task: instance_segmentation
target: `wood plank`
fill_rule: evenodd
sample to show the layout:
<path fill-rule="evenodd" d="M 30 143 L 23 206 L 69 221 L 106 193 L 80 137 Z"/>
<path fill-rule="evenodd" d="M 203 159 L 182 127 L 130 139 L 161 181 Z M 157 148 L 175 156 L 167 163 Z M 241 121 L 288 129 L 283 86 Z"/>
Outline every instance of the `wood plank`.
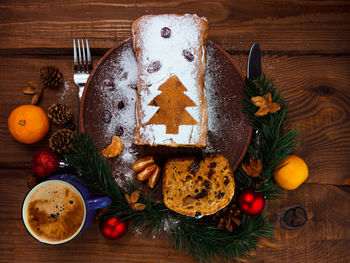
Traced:
<path fill-rule="evenodd" d="M 350 131 L 349 121 L 350 103 L 350 96 L 348 91 L 350 84 L 350 56 L 296 56 L 264 55 L 262 59 L 264 71 L 274 77 L 277 86 L 282 86 L 282 90 L 288 92 L 287 97 L 290 107 L 290 116 L 292 123 L 298 125 L 302 131 L 301 138 L 301 143 L 296 153 L 306 160 L 309 166 L 310 172 L 308 183 L 336 184 L 341 186 L 346 179 L 350 177 L 350 141 L 349 137 Z M 0 60 L 0 78 L 2 85 L 0 92 L 0 145 L 0 167 L 16 168 L 29 167 L 31 156 L 37 150 L 48 145 L 47 138 L 34 145 L 24 145 L 17 142 L 10 136 L 7 127 L 7 119 L 12 109 L 19 105 L 30 102 L 30 97 L 21 93 L 27 79 L 39 83 L 39 71 L 42 66 L 48 64 L 56 64 L 62 71 L 65 77 L 64 86 L 57 90 L 45 90 L 44 95 L 40 104 L 44 108 L 55 102 L 65 102 L 77 112 L 77 89 L 73 83 L 72 76 L 73 68 L 70 56 L 53 56 L 48 58 L 29 57 L 25 58 L 9 57 Z M 247 58 L 246 54 L 233 56 L 240 67 L 245 72 Z"/>
<path fill-rule="evenodd" d="M 256 262 L 284 262 L 288 263 L 321 262 L 345 262 L 350 256 L 350 252 L 346 249 L 350 235 L 350 223 L 348 215 L 350 211 L 350 194 L 345 189 L 330 185 L 304 184 L 298 190 L 285 192 L 283 196 L 285 200 L 280 200 L 274 203 L 270 203 L 265 211 L 269 214 L 269 220 L 276 228 L 274 239 L 264 243 L 269 245 L 257 250 Z M 126 237 L 116 241 L 105 240 L 99 232 L 96 221 L 87 231 L 70 243 L 59 246 L 49 246 L 38 243 L 27 233 L 21 220 L 21 205 L 26 193 L 35 181 L 30 174 L 26 174 L 21 170 L 12 169 L 10 170 L 0 169 L 0 191 L 1 195 L 0 202 L 0 219 L 2 223 L 0 227 L 0 262 L 42 262 L 48 259 L 53 262 L 59 261 L 76 262 L 107 262 L 111 261 L 126 262 L 193 262 L 192 259 L 181 253 L 174 251 L 168 243 L 165 236 L 160 239 L 147 239 L 141 235 Z M 306 208 L 311 218 L 304 227 L 298 230 L 286 230 L 280 226 L 279 218 L 284 209 L 293 205 L 300 205 Z"/>
<path fill-rule="evenodd" d="M 350 197 L 348 188 L 326 185 L 308 184 L 304 184 L 295 191 L 284 191 L 283 196 L 283 200 L 279 200 L 275 203 L 270 203 L 267 209 L 269 216 L 269 221 L 275 225 L 275 231 L 274 240 L 267 242 L 266 246 L 258 250 L 255 262 L 303 262 L 307 263 L 316 262 L 348 262 L 350 257 L 350 252 L 348 248 L 350 235 L 349 219 L 350 205 L 349 206 Z M 295 205 L 301 206 L 306 209 L 310 219 L 305 226 L 297 230 L 288 230 L 280 226 L 280 217 L 285 209 Z"/>
<path fill-rule="evenodd" d="M 209 37 L 231 53 L 238 53 L 247 52 L 253 42 L 260 42 L 265 52 L 313 53 L 338 54 L 349 54 L 348 44 L 350 40 L 350 3 L 346 1 L 291 1 L 287 3 L 283 1 L 261 1 L 257 0 L 241 1 L 222 0 L 213 2 L 203 1 L 147 1 L 140 3 L 136 0 L 128 1 L 98 1 L 94 0 L 84 1 L 43 1 L 1 1 L 0 6 L 0 54 L 31 53 L 51 54 L 60 53 L 67 54 L 71 53 L 72 38 L 78 38 L 87 37 L 96 49 L 105 49 L 111 47 L 114 43 L 130 37 L 131 22 L 143 14 L 178 13 L 196 13 L 209 19 L 211 25 Z M 100 51 L 94 49 L 95 55 Z"/>
<path fill-rule="evenodd" d="M 270 75 L 274 78 L 276 86 L 281 87 L 281 91 L 286 92 L 286 98 L 289 104 L 289 116 L 292 124 L 297 125 L 301 131 L 301 141 L 296 153 L 306 161 L 310 171 L 308 183 L 317 183 L 344 184 L 345 179 L 350 178 L 350 141 L 347 136 L 350 132 L 349 119 L 350 121 L 350 97 L 349 93 L 350 81 L 350 56 L 344 56 L 339 57 L 329 56 L 287 56 L 271 55 L 273 56 L 262 56 L 262 63 L 263 71 Z M 245 69 L 247 62 L 247 56 L 234 56 L 238 64 L 241 68 Z"/>

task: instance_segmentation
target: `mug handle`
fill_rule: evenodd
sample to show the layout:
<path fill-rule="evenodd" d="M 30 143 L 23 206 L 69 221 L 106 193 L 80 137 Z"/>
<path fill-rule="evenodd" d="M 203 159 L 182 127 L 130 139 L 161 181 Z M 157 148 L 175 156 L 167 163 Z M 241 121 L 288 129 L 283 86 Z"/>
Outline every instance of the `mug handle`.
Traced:
<path fill-rule="evenodd" d="M 112 204 L 112 201 L 110 197 L 106 196 L 105 196 L 103 197 L 102 197 L 86 200 L 87 208 L 93 210 L 94 210 L 107 207 Z"/>

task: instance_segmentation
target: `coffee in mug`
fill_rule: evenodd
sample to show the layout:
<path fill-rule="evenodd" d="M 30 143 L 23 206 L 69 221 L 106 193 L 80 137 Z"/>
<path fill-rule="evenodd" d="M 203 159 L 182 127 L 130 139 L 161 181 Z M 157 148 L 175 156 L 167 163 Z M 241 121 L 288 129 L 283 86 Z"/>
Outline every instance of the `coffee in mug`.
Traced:
<path fill-rule="evenodd" d="M 23 204 L 22 211 L 23 221 L 27 229 L 32 236 L 43 243 L 52 244 L 59 244 L 67 242 L 74 238 L 81 230 L 83 228 L 86 215 L 86 206 L 83 197 L 79 191 L 71 184 L 61 180 L 48 180 L 34 187 L 28 194 Z"/>

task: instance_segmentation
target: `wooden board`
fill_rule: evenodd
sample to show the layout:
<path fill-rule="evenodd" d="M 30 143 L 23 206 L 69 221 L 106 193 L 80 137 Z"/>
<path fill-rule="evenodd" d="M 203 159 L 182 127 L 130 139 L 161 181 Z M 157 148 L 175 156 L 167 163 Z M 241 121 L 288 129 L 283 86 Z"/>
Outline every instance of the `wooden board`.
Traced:
<path fill-rule="evenodd" d="M 111 138 L 115 135 L 117 130 L 121 128 L 123 132 L 119 135 L 123 143 L 123 151 L 113 162 L 111 168 L 113 176 L 120 186 L 124 186 L 126 178 L 136 178 L 137 173 L 132 170 L 132 166 L 137 160 L 147 156 L 152 156 L 157 164 L 162 167 L 170 158 L 188 156 L 200 158 L 220 154 L 227 158 L 231 166 L 232 171 L 235 171 L 245 154 L 253 132 L 243 112 L 242 106 L 245 86 L 244 76 L 240 69 L 228 54 L 212 41 L 208 41 L 207 48 L 207 61 L 205 81 L 205 88 L 208 116 L 207 146 L 203 149 L 190 147 L 170 147 L 162 146 L 154 147 L 147 145 L 133 145 L 135 121 L 135 105 L 137 98 L 137 65 L 136 58 L 132 49 L 132 39 L 127 39 L 113 47 L 98 63 L 86 85 L 82 98 L 80 116 L 82 132 L 89 134 L 100 150 L 105 149 L 110 144 Z M 154 193 L 148 186 L 147 182 L 140 182 L 140 191 L 149 194 L 153 192 L 152 197 L 153 201 L 162 201 L 162 187 L 157 187 Z M 103 117 L 107 112 L 111 117 L 107 120 Z M 120 102 L 124 103 L 121 110 L 118 106 Z"/>
<path fill-rule="evenodd" d="M 105 49 L 130 36 L 132 21 L 144 14 L 177 13 L 195 13 L 209 18 L 210 24 L 209 38 L 217 43 L 229 52 L 247 52 L 252 43 L 259 41 L 263 50 L 273 52 L 322 53 L 342 54 L 349 52 L 348 46 L 350 41 L 350 28 L 349 19 L 350 3 L 346 1 L 291 1 L 287 3 L 282 1 L 261 1 L 257 0 L 241 1 L 234 1 L 224 0 L 212 2 L 192 1 L 161 1 L 143 2 L 135 0 L 129 1 L 68 1 L 45 1 L 10 1 L 0 4 L 0 32 L 7 32 L 0 37 L 0 51 L 3 55 L 8 52 L 25 53 L 39 53 L 44 54 L 71 53 L 72 38 L 79 38 L 88 36 L 95 48 Z"/>
<path fill-rule="evenodd" d="M 350 133 L 349 118 L 350 106 L 350 96 L 348 91 L 350 84 L 350 56 L 333 56 L 315 55 L 311 56 L 263 55 L 262 60 L 262 66 L 264 71 L 274 77 L 276 83 L 282 90 L 287 92 L 286 96 L 289 102 L 290 109 L 289 113 L 292 124 L 299 125 L 302 131 L 301 140 L 297 153 L 308 162 L 310 173 L 307 183 L 317 183 L 343 185 L 345 179 L 350 178 L 350 142 L 346 135 Z M 64 102 L 72 107 L 77 118 L 77 96 L 78 90 L 73 81 L 72 76 L 73 66 L 69 56 L 53 56 L 49 58 L 42 58 L 38 55 L 27 58 L 20 58 L 16 56 L 11 56 L 0 60 L 0 79 L 2 80 L 0 92 L 0 143 L 2 147 L 1 151 L 6 154 L 0 155 L 0 167 L 13 167 L 17 168 L 28 166 L 32 153 L 47 144 L 47 139 L 33 145 L 23 145 L 18 143 L 9 135 L 7 127 L 7 119 L 12 109 L 19 105 L 30 102 L 30 96 L 22 94 L 22 90 L 25 86 L 25 81 L 30 80 L 39 84 L 39 70 L 43 65 L 55 63 L 62 71 L 65 78 L 63 87 L 58 90 L 45 90 L 40 106 L 46 108 L 53 102 Z M 232 57 L 246 74 L 246 67 L 247 55 L 236 55 Z"/>
<path fill-rule="evenodd" d="M 302 130 L 301 143 L 296 153 L 306 160 L 311 171 L 306 184 L 294 191 L 283 192 L 285 199 L 268 205 L 268 219 L 276 226 L 275 239 L 264 242 L 266 246 L 257 250 L 254 262 L 261 263 L 348 262 L 350 258 L 349 186 L 345 186 L 345 180 L 350 178 L 350 108 L 350 1 L 265 1 L 253 0 L 243 1 L 221 0 L 215 2 L 194 0 L 190 1 L 89 0 L 85 1 L 4 0 L 0 2 L 0 201 L 0 262 L 111 262 L 193 262 L 192 258 L 173 250 L 164 239 L 146 239 L 141 236 L 132 236 L 115 241 L 105 240 L 99 232 L 97 221 L 82 236 L 68 244 L 56 247 L 47 246 L 37 242 L 26 233 L 20 217 L 21 204 L 26 193 L 37 181 L 30 171 L 31 156 L 35 151 L 48 145 L 47 138 L 35 145 L 23 145 L 13 140 L 7 131 L 7 119 L 11 110 L 21 104 L 29 103 L 30 97 L 22 94 L 26 79 L 39 83 L 39 70 L 44 65 L 55 64 L 62 70 L 65 77 L 65 85 L 58 90 L 45 90 L 40 106 L 45 108 L 55 102 L 65 102 L 77 111 L 78 91 L 73 82 L 72 47 L 72 38 L 88 37 L 95 61 L 117 42 L 130 36 L 130 25 L 134 19 L 144 14 L 174 13 L 197 13 L 208 17 L 211 23 L 209 37 L 229 52 L 245 74 L 248 51 L 252 43 L 259 41 L 263 51 L 262 63 L 264 71 L 271 74 L 290 102 L 289 115 L 293 124 L 298 124 Z M 279 225 L 279 217 L 283 209 L 293 205 L 303 205 L 313 217 L 300 230 L 286 230 Z"/>
<path fill-rule="evenodd" d="M 109 261 L 122 262 L 194 262 L 184 254 L 174 251 L 169 244 L 167 238 L 156 239 L 152 238 L 148 239 L 143 236 L 129 236 L 117 241 L 111 241 L 103 238 L 98 229 L 98 223 L 96 222 L 78 238 L 67 244 L 59 246 L 50 246 L 38 243 L 27 234 L 21 219 L 21 207 L 22 201 L 30 186 L 33 186 L 35 182 L 32 178 L 30 172 L 19 169 L 0 169 L 0 197 L 0 220 L 7 224 L 0 224 L 0 262 L 47 262 L 48 257 L 53 262 L 105 262 Z M 350 198 L 349 191 L 341 187 L 316 184 L 305 184 L 296 191 L 285 192 L 284 199 L 275 203 L 270 202 L 267 208 L 269 220 L 276 226 L 275 239 L 264 242 L 264 246 L 257 251 L 255 262 L 330 262 L 345 263 L 350 256 L 350 251 L 345 249 L 350 240 L 350 220 L 347 213 L 342 211 L 350 211 Z M 287 230 L 281 227 L 279 222 L 280 214 L 288 207 L 294 205 L 300 205 L 306 208 L 310 218 L 304 227 L 298 230 Z"/>

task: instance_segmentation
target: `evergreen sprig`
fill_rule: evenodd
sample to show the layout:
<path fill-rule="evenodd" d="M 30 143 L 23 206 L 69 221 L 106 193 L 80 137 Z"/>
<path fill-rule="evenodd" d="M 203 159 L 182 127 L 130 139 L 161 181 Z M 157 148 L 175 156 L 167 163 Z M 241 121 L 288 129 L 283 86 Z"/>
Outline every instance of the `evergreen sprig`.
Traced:
<path fill-rule="evenodd" d="M 104 216 L 109 217 L 118 217 L 132 222 L 132 230 L 141 229 L 148 234 L 156 234 L 168 228 L 170 243 L 178 250 L 194 256 L 197 261 L 206 262 L 218 261 L 232 262 L 236 259 L 251 257 L 250 252 L 258 247 L 260 237 L 271 237 L 273 233 L 273 226 L 269 224 L 263 214 L 255 216 L 243 215 L 241 226 L 231 233 L 223 229 L 217 228 L 216 223 L 206 217 L 199 219 L 182 215 L 169 210 L 163 203 L 151 202 L 151 196 L 140 195 L 138 202 L 146 204 L 146 208 L 141 211 L 135 211 L 130 208 L 125 199 L 125 194 L 137 190 L 134 182 L 126 182 L 126 189 L 120 188 L 116 183 L 111 173 L 110 166 L 106 159 L 102 157 L 91 138 L 86 134 L 78 134 L 74 139 L 70 153 L 65 156 L 66 162 L 72 167 L 76 168 L 89 189 L 96 195 L 107 195 L 111 197 L 112 204 Z M 248 148 L 246 159 L 253 158 L 262 160 L 263 168 L 260 178 L 251 178 L 240 168 L 236 169 L 235 176 L 237 185 L 236 192 L 246 188 L 253 188 L 263 193 L 266 199 L 278 198 L 278 189 L 273 181 L 273 173 L 276 166 L 279 162 L 291 153 L 298 143 L 297 138 L 298 131 L 296 129 L 286 130 L 287 119 L 286 115 L 288 109 L 282 95 L 274 86 L 271 80 L 262 75 L 260 79 L 256 81 L 246 80 L 247 87 L 245 91 L 244 109 L 252 126 L 256 132 Z M 267 92 L 271 92 L 273 101 L 281 104 L 281 110 L 273 114 L 269 114 L 263 117 L 255 117 L 254 115 L 258 108 L 250 101 L 251 96 L 264 96 Z"/>
<path fill-rule="evenodd" d="M 298 137 L 299 131 L 297 128 L 287 129 L 288 121 L 287 113 L 288 111 L 288 105 L 284 99 L 284 95 L 275 87 L 271 78 L 267 78 L 263 73 L 258 80 L 254 80 L 246 79 L 246 83 L 247 87 L 245 91 L 246 98 L 244 100 L 244 112 L 246 113 L 255 133 L 250 144 L 249 143 L 245 162 L 248 158 L 259 159 L 262 163 L 262 171 L 259 177 L 254 178 L 247 176 L 241 168 L 237 169 L 235 176 L 239 185 L 244 188 L 251 187 L 264 194 L 265 199 L 272 199 L 280 197 L 279 189 L 275 184 L 273 180 L 273 175 L 278 164 L 294 151 L 299 142 Z M 254 116 L 258 108 L 251 102 L 250 98 L 257 96 L 263 96 L 270 92 L 273 102 L 280 104 L 281 109 L 273 114 L 268 113 L 267 115 L 260 117 Z"/>

